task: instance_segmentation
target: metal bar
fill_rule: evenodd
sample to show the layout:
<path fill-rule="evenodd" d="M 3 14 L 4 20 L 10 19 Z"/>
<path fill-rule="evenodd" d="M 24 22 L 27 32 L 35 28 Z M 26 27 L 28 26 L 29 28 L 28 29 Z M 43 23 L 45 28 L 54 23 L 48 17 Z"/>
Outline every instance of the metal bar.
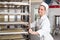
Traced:
<path fill-rule="evenodd" d="M 0 32 L 0 35 L 6 35 L 17 34 L 28 34 L 28 32 Z"/>

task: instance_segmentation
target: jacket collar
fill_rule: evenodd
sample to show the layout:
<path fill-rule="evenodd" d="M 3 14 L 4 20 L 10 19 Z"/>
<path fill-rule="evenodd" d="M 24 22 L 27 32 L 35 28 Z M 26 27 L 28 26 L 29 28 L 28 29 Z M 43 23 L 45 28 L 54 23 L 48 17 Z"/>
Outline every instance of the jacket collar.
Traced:
<path fill-rule="evenodd" d="M 47 15 L 43 15 L 40 19 L 44 19 L 46 16 Z"/>

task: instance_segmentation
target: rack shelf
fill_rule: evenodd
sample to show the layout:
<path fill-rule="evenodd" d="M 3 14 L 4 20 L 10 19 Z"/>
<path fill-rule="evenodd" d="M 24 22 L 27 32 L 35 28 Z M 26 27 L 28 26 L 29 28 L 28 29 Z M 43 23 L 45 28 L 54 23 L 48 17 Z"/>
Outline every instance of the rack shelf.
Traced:
<path fill-rule="evenodd" d="M 5 25 L 6 24 L 7 25 L 12 24 L 13 25 L 18 24 L 22 24 L 27 25 L 29 23 L 27 22 L 0 22 L 0 25 L 3 25 L 1 24 Z"/>
<path fill-rule="evenodd" d="M 31 15 L 28 13 L 6 13 L 2 12 L 4 13 L 0 13 L 2 15 Z"/>
<path fill-rule="evenodd" d="M 0 35 L 6 35 L 17 34 L 28 34 L 28 32 L 1 32 Z"/>
<path fill-rule="evenodd" d="M 22 2 L 0 2 L 0 4 L 7 5 L 5 4 L 12 5 L 30 5 L 30 4 Z"/>

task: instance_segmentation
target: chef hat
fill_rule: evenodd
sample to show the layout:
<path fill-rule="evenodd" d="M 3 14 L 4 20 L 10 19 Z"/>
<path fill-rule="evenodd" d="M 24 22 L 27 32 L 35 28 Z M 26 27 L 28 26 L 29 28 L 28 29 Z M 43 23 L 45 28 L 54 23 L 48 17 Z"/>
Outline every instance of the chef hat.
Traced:
<path fill-rule="evenodd" d="M 46 9 L 47 11 L 49 7 L 47 6 L 49 5 L 44 2 L 42 2 L 41 5 L 43 5 Z"/>
<path fill-rule="evenodd" d="M 49 7 L 47 3 L 43 2 L 40 4 L 43 5 L 46 9 L 46 15 L 48 13 L 48 9 Z"/>

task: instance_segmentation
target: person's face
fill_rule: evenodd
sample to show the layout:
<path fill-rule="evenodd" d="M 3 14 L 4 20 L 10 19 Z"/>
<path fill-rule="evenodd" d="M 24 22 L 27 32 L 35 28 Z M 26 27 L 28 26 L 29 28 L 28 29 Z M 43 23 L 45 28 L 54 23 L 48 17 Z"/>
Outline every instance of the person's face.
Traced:
<path fill-rule="evenodd" d="M 39 15 L 41 16 L 45 14 L 46 8 L 44 6 L 40 6 L 38 10 Z"/>

